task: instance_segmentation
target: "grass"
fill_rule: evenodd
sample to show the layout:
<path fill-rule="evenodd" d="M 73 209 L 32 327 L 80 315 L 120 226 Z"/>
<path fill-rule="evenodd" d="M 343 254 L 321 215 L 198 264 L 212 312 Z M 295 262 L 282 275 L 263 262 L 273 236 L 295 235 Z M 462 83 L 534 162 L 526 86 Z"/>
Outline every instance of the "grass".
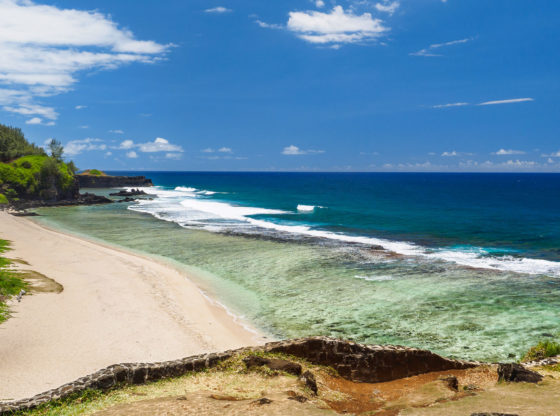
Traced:
<path fill-rule="evenodd" d="M 100 176 L 107 176 L 107 174 L 97 169 L 89 169 L 79 174 L 81 175 Z"/>
<path fill-rule="evenodd" d="M 524 362 L 539 360 L 549 357 L 560 355 L 560 343 L 555 341 L 546 340 L 540 342 L 536 345 L 532 347 L 526 352 L 521 361 Z"/>
<path fill-rule="evenodd" d="M 10 268 L 11 261 L 9 259 L 0 256 L 0 323 L 9 318 L 9 310 L 5 302 L 10 297 L 18 294 L 21 290 L 26 288 L 27 285 L 20 275 L 12 270 Z M 0 254 L 3 253 L 9 249 L 9 242 L 5 240 L 0 240 Z"/>

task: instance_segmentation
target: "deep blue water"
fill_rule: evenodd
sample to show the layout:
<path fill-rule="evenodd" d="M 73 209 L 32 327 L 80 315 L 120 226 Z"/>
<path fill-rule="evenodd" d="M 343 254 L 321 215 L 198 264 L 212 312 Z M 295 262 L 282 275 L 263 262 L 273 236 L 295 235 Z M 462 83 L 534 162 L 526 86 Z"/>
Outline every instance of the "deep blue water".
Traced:
<path fill-rule="evenodd" d="M 281 210 L 287 213 L 257 215 L 252 217 L 285 225 L 303 225 L 318 229 L 355 236 L 363 236 L 410 242 L 429 248 L 442 248 L 465 252 L 482 249 L 484 254 L 517 258 L 523 257 L 560 262 L 560 174 L 370 173 L 214 173 L 146 172 L 155 184 L 166 188 L 187 187 L 218 192 L 204 197 L 208 200 L 220 201 L 235 205 Z M 321 207 L 310 212 L 297 211 L 298 205 Z"/>

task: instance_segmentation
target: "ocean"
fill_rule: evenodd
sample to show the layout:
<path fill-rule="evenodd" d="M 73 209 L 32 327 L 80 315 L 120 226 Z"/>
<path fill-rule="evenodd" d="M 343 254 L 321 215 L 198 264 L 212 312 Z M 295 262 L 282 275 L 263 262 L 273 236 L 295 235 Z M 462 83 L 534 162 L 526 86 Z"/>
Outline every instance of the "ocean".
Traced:
<path fill-rule="evenodd" d="M 38 220 L 57 228 L 167 260 L 193 274 L 204 291 L 266 334 L 278 338 L 320 335 L 342 337 L 370 343 L 388 343 L 424 348 L 452 357 L 497 361 L 517 357 L 538 341 L 560 333 L 560 174 L 366 173 L 235 173 L 145 172 L 157 186 L 143 189 L 154 199 L 100 206 L 44 208 Z M 104 195 L 112 190 L 95 190 Z"/>

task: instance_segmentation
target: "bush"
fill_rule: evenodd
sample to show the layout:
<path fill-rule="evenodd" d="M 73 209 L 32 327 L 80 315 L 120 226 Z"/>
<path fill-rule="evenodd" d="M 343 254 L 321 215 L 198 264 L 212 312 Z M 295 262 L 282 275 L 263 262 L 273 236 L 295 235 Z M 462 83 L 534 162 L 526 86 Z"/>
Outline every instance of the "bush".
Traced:
<path fill-rule="evenodd" d="M 539 342 L 536 346 L 531 347 L 522 359 L 522 362 L 532 361 L 536 360 L 540 360 L 548 357 L 552 357 L 560 355 L 560 343 L 553 341 L 547 340 Z"/>
<path fill-rule="evenodd" d="M 30 169 L 32 166 L 30 162 L 28 161 L 24 161 L 21 163 L 21 167 L 25 168 L 26 169 Z"/>
<path fill-rule="evenodd" d="M 6 196 L 4 194 L 0 194 L 0 205 L 4 205 L 8 204 L 8 200 Z"/>

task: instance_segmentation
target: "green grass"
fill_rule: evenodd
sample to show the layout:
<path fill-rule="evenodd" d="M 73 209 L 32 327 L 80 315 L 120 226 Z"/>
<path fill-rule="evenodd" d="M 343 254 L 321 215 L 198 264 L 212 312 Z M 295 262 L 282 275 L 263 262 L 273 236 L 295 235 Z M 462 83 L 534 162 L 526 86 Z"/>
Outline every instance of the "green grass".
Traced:
<path fill-rule="evenodd" d="M 79 174 L 81 175 L 100 176 L 107 176 L 107 174 L 97 169 L 89 169 L 81 173 Z"/>
<path fill-rule="evenodd" d="M 526 352 L 521 361 L 524 362 L 543 359 L 548 357 L 552 357 L 560 355 L 560 343 L 549 340 L 539 342 L 537 345 L 532 347 Z"/>
<path fill-rule="evenodd" d="M 4 257 L 0 257 L 0 323 L 9 318 L 9 311 L 5 301 L 10 297 L 18 294 L 21 290 L 26 288 L 27 286 L 25 282 L 18 273 L 10 269 L 11 262 Z M 9 242 L 5 240 L 0 240 L 0 253 L 3 253 L 9 249 Z"/>

